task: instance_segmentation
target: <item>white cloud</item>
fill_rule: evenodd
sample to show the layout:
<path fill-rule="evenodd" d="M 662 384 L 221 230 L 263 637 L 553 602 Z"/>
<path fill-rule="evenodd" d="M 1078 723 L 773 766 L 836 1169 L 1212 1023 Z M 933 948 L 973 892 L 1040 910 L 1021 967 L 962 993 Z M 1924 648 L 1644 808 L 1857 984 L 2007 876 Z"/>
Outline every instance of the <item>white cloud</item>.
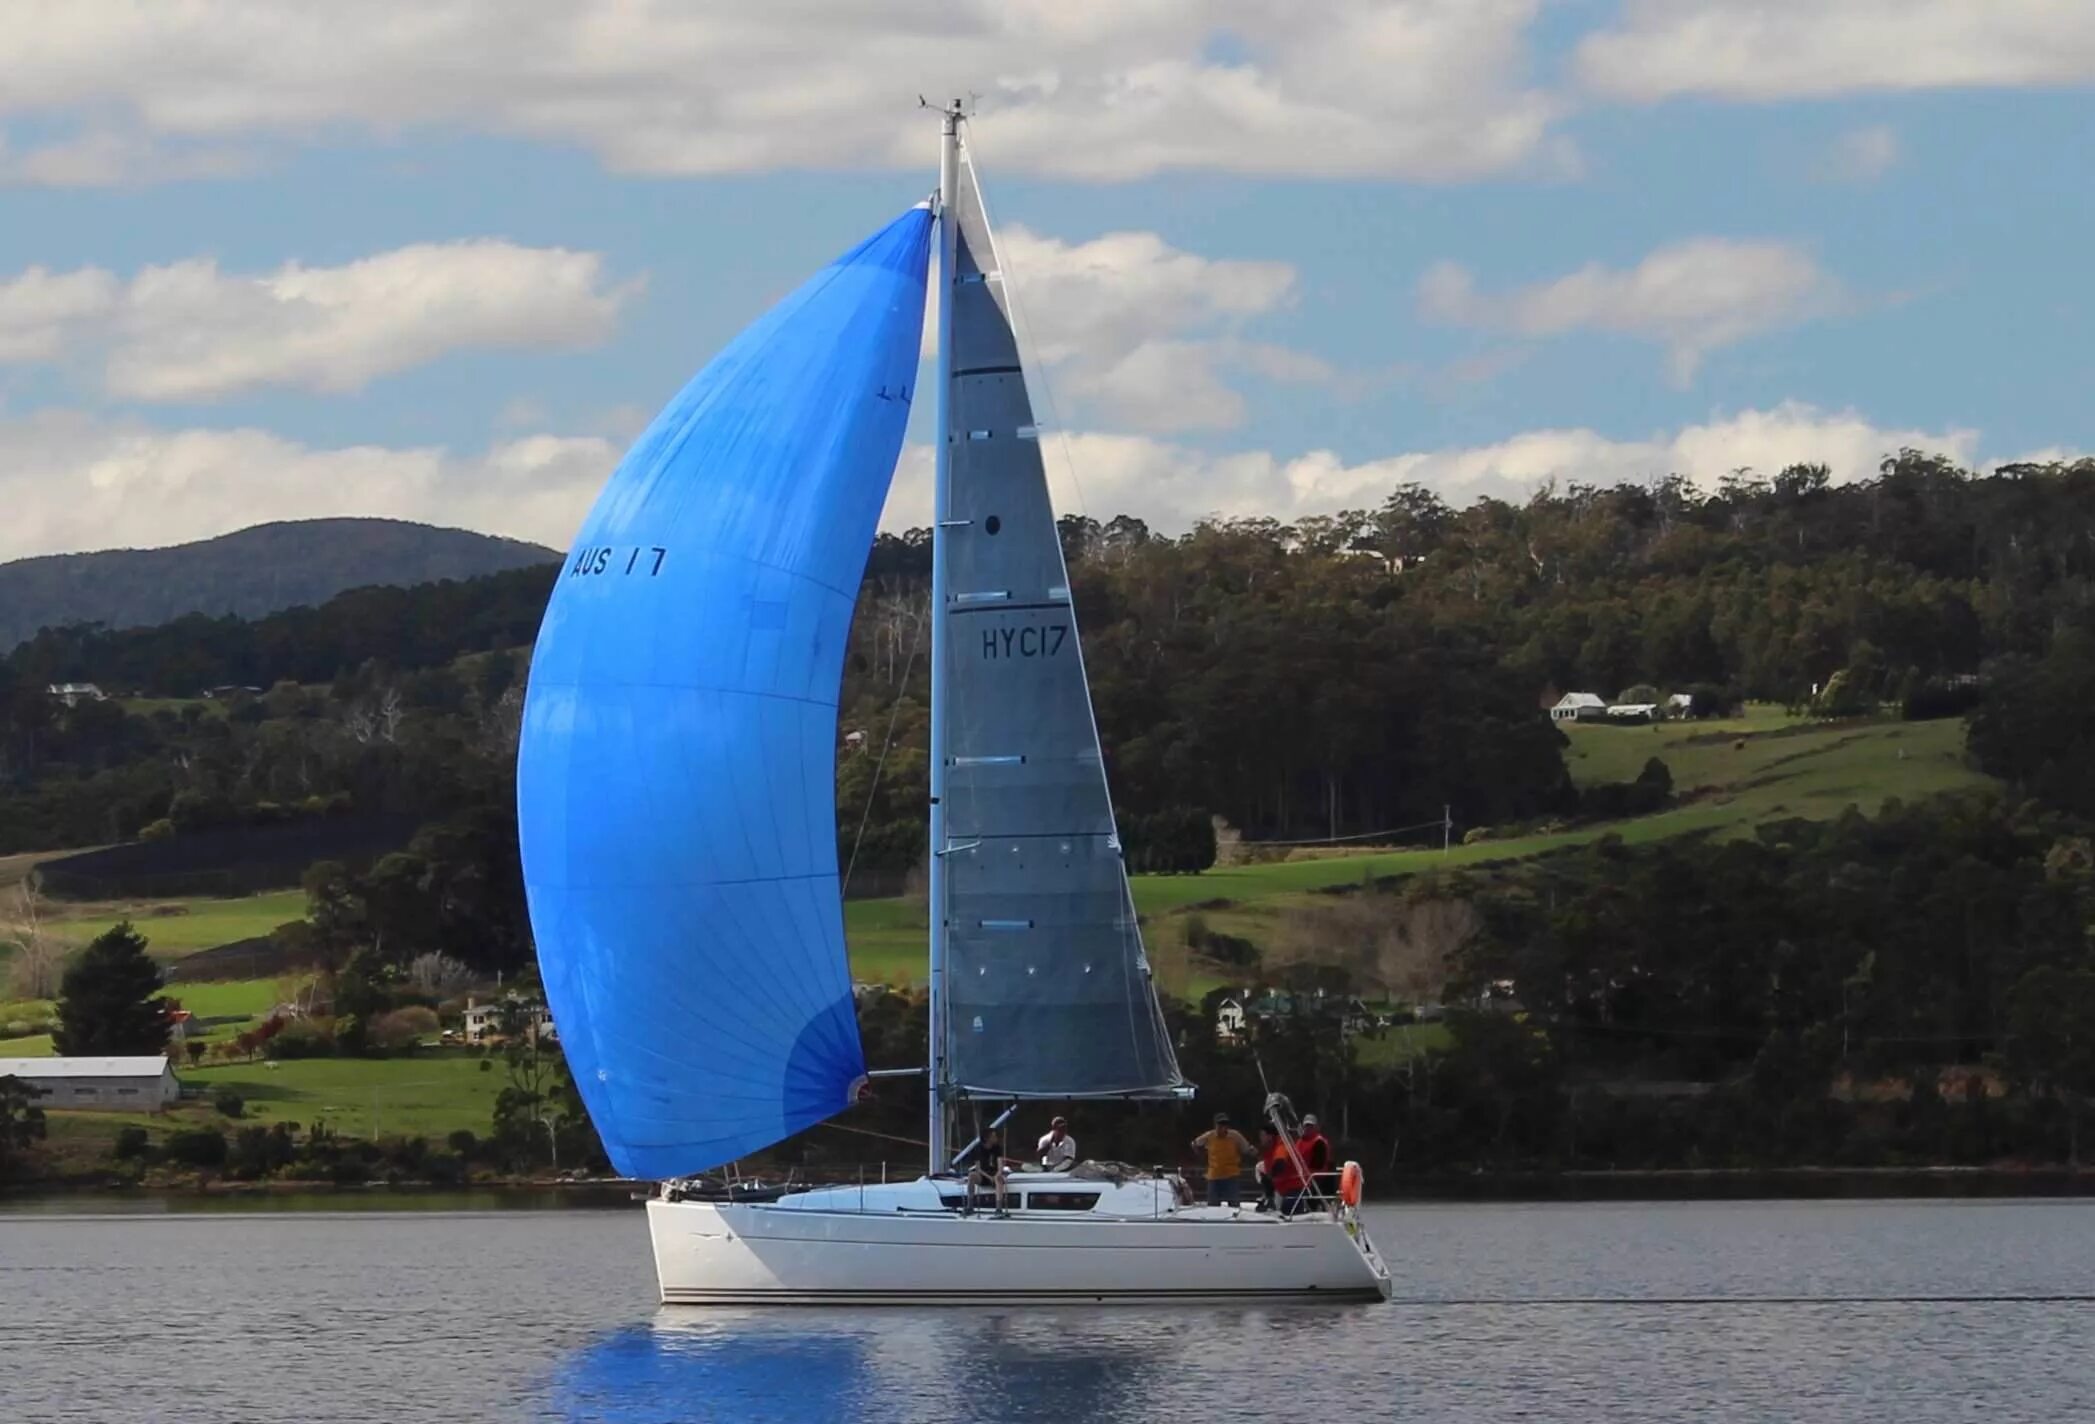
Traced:
<path fill-rule="evenodd" d="M 2011 465 L 2034 465 L 2069 464 L 2095 459 L 2095 454 L 2081 447 L 2054 445 L 2022 452 L 1989 462 L 1989 468 L 1998 468 Z"/>
<path fill-rule="evenodd" d="M 1458 507 L 1483 497 L 1522 502 L 1546 482 L 1609 484 L 1680 473 L 1711 489 L 1722 475 L 1745 466 L 1770 475 L 1797 461 L 1826 463 L 1838 482 L 1872 476 L 1882 458 L 1908 446 L 1941 453 L 1967 464 L 1978 457 L 1978 432 L 1959 427 L 1933 431 L 1881 427 L 1852 411 L 1830 412 L 1793 402 L 1765 410 L 1749 410 L 1641 438 L 1616 439 L 1586 428 L 1541 429 L 1485 445 L 1402 453 L 1351 464 L 1326 449 L 1285 456 L 1262 450 L 1215 454 L 1140 436 L 1078 434 L 1044 452 L 1056 508 L 1104 519 L 1127 512 L 1164 532 L 1181 533 L 1202 517 L 1271 516 L 1284 520 L 1376 505 L 1400 483 L 1422 483 Z M 882 524 L 896 530 L 927 523 L 930 476 L 929 451 L 915 446 L 906 455 Z"/>
<path fill-rule="evenodd" d="M 998 260 L 1016 297 L 1023 352 L 1035 377 L 1048 380 L 1058 410 L 1037 412 L 1044 422 L 1057 412 L 1066 423 L 1101 422 L 1150 433 L 1229 428 L 1243 422 L 1245 402 L 1229 378 L 1249 372 L 1270 381 L 1299 383 L 1331 380 L 1334 372 L 1318 358 L 1285 347 L 1246 339 L 1238 334 L 1247 323 L 1293 305 L 1298 273 L 1284 262 L 1208 258 L 1173 247 L 1154 232 L 1114 232 L 1086 242 L 1067 242 L 1015 225 L 997 233 Z M 936 329 L 935 300 L 926 323 L 927 352 Z"/>
<path fill-rule="evenodd" d="M 210 536 L 263 521 L 336 515 L 378 515 L 466 527 L 564 547 L 623 452 L 605 438 L 531 435 L 468 454 L 437 447 L 314 448 L 261 429 L 165 429 L 54 410 L 0 423 L 0 559 L 80 549 L 161 545 Z M 1144 435 L 1079 434 L 1046 442 L 1047 468 L 1057 508 L 1103 519 L 1127 512 L 1173 534 L 1208 516 L 1271 516 L 1284 519 L 1376 505 L 1400 483 L 1421 482 L 1458 506 L 1486 496 L 1519 501 L 1547 481 L 1609 483 L 1679 472 L 1707 486 L 1742 465 L 1769 474 L 1798 461 L 1824 462 L 1841 481 L 1869 476 L 1883 457 L 1909 446 L 1942 453 L 1968 465 L 1980 457 L 1976 431 L 1884 428 L 1855 413 L 1787 403 L 1636 438 L 1615 439 L 1584 428 L 1534 430 L 1486 445 L 1408 452 L 1350 464 L 1329 451 L 1208 453 Z M 911 445 L 904 453 L 882 525 L 901 530 L 928 522 L 930 451 Z"/>
<path fill-rule="evenodd" d="M 0 284 L 0 362 L 45 361 L 59 354 L 70 336 L 82 323 L 101 319 L 115 306 L 119 284 L 108 272 L 90 268 L 68 273 L 54 273 L 38 265 Z"/>
<path fill-rule="evenodd" d="M 144 134 L 96 129 L 22 151 L 12 150 L 0 133 L 0 185 L 81 188 L 153 184 L 194 179 L 232 177 L 251 172 L 256 163 L 252 154 L 236 148 L 210 145 L 156 143 Z"/>
<path fill-rule="evenodd" d="M 1657 249 L 1630 270 L 1613 270 L 1595 263 L 1559 279 L 1495 295 L 1479 292 L 1468 269 L 1451 262 L 1438 263 L 1421 278 L 1418 297 L 1422 315 L 1441 321 L 1535 336 L 1551 336 L 1586 329 L 1629 335 L 1665 346 L 1669 376 L 1677 385 L 1688 385 L 1706 354 L 1757 335 L 1793 326 L 1837 312 L 1846 302 L 1840 285 L 1803 250 L 1785 243 L 1699 238 Z"/>
<path fill-rule="evenodd" d="M 36 267 L 0 287 L 0 360 L 47 360 L 65 347 L 104 349 L 106 386 L 116 396 L 153 401 L 200 401 L 267 386 L 346 392 L 460 349 L 587 347 L 606 338 L 637 283 L 608 286 L 601 255 L 485 240 L 404 247 L 334 268 L 292 264 L 258 275 L 226 274 L 207 258 L 143 269 L 128 284 L 97 268 L 56 275 Z"/>
<path fill-rule="evenodd" d="M 423 127 L 466 129 L 577 145 L 620 172 L 698 174 L 792 166 L 931 165 L 935 131 L 911 101 L 979 91 L 990 163 L 1071 177 L 1125 179 L 1169 169 L 1462 178 L 1534 164 L 1561 169 L 1567 154 L 1549 130 L 1558 104 L 1528 81 L 1528 32 L 1541 0 L 885 0 L 772 0 L 763 6 L 667 0 L 369 0 L 349 7 L 298 0 L 200 0 L 135 6 L 0 0 L 0 114 L 90 115 L 131 137 L 213 143 L 331 138 L 348 129 L 392 137 Z"/>
<path fill-rule="evenodd" d="M 1897 132 L 1885 124 L 1853 129 L 1839 136 L 1819 162 L 1816 171 L 1821 178 L 1837 182 L 1866 183 L 1880 178 L 1899 162 L 1901 146 Z"/>
<path fill-rule="evenodd" d="M 373 515 L 418 520 L 526 538 L 563 549 L 622 452 L 601 438 L 537 435 L 506 441 L 476 454 L 459 454 L 440 448 L 357 447 L 319 450 L 259 429 L 169 431 L 55 410 L 0 423 L 0 504 L 10 515 L 0 523 L 0 560 L 40 553 L 179 543 L 271 520 L 341 515 Z"/>
<path fill-rule="evenodd" d="M 1069 243 L 1014 225 L 996 233 L 999 263 L 1010 276 L 1041 356 L 1050 362 L 1129 349 L 1158 331 L 1186 331 L 1221 325 L 1274 311 L 1293 300 L 1297 271 L 1288 263 L 1211 259 L 1172 247 L 1154 232 L 1116 232 L 1083 243 Z"/>
<path fill-rule="evenodd" d="M 1573 67 L 1584 87 L 1608 97 L 1647 102 L 1693 93 L 1744 101 L 1949 88 L 2066 86 L 2095 82 L 2095 7 L 2079 0 L 1724 0 L 1629 0 L 1614 27 L 1586 37 L 1577 48 Z"/>

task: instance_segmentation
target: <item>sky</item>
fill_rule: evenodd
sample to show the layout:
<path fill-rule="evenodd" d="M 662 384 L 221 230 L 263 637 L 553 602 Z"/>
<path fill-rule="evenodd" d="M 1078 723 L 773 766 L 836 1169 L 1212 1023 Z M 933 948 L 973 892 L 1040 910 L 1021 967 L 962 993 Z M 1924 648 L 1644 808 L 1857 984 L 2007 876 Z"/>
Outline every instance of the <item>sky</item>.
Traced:
<path fill-rule="evenodd" d="M 2095 4 L 2064 0 L 561 0 L 557 0 L 0 1 L 0 557 L 194 540 L 266 520 L 366 513 L 565 544 L 631 438 L 737 329 L 935 185 L 937 122 L 917 96 L 973 95 L 972 143 L 1013 290 L 1059 509 L 1181 531 L 1207 516 L 1301 516 L 1377 505 L 1399 482 L 1423 483 L 1457 505 L 1560 485 L 1824 464 L 1852 480 L 1908 445 L 1977 466 L 2095 451 L 2095 286 L 2089 279 Z M 884 519 L 895 530 L 926 522 L 925 401 Z"/>

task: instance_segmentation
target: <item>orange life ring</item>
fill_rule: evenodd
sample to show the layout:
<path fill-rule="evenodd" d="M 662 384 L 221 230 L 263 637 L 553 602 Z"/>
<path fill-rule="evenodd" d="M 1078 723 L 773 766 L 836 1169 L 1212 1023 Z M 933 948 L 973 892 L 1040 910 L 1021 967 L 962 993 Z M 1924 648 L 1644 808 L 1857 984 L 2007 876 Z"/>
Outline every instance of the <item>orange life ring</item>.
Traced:
<path fill-rule="evenodd" d="M 1358 1207 L 1363 1194 L 1364 1174 L 1358 1162 L 1349 1160 L 1344 1165 L 1340 1173 L 1339 1194 L 1341 1202 L 1348 1207 Z"/>

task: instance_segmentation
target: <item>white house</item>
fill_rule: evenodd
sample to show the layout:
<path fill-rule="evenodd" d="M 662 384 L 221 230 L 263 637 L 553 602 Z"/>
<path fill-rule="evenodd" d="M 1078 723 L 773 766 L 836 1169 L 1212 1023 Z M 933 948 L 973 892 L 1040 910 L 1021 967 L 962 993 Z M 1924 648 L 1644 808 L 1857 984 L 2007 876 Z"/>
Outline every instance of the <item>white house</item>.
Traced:
<path fill-rule="evenodd" d="M 502 1036 L 505 1015 L 513 1010 L 519 1011 L 526 1026 L 526 1035 L 533 1043 L 542 1037 L 550 1040 L 557 1037 L 546 1009 L 541 1003 L 523 1004 L 519 1001 L 479 1004 L 469 1000 L 462 1014 L 462 1038 L 467 1043 L 484 1043 Z"/>
<path fill-rule="evenodd" d="M 1649 720 L 1655 715 L 1658 709 L 1658 704 L 1644 703 L 1629 704 L 1625 703 L 1606 707 L 1605 712 L 1608 717 L 1626 720 L 1642 719 Z"/>
<path fill-rule="evenodd" d="M 1687 717 L 1692 715 L 1694 699 L 1692 694 L 1682 693 L 1675 693 L 1667 696 L 1664 703 L 1667 714 L 1674 717 Z"/>
<path fill-rule="evenodd" d="M 0 1077 L 15 1077 L 40 1095 L 35 1104 L 41 1108 L 152 1111 L 171 1105 L 179 1098 L 180 1086 L 166 1055 L 120 1057 L 0 1058 Z"/>
<path fill-rule="evenodd" d="M 1243 1038 L 1246 1026 L 1246 1013 L 1243 1003 L 1235 996 L 1222 1001 L 1216 1011 L 1216 1037 L 1218 1042 L 1224 1044 L 1234 1044 Z"/>
<path fill-rule="evenodd" d="M 47 685 L 47 694 L 70 708 L 82 701 L 100 702 L 106 700 L 106 696 L 96 683 L 64 683 Z"/>
<path fill-rule="evenodd" d="M 1606 700 L 1595 694 L 1583 692 L 1572 692 L 1565 695 L 1548 710 L 1552 720 L 1561 722 L 1579 720 L 1583 717 L 1595 717 L 1603 714 L 1608 710 Z"/>

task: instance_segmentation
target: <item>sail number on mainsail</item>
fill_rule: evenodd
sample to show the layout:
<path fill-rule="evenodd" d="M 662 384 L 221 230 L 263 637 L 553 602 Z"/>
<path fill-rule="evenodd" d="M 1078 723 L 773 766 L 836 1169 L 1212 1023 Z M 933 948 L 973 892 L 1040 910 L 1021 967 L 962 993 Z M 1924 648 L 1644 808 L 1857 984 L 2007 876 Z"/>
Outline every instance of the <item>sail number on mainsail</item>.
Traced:
<path fill-rule="evenodd" d="M 1053 657 L 1060 653 L 1071 631 L 1068 623 L 1040 626 L 983 630 L 980 655 L 984 660 Z"/>

